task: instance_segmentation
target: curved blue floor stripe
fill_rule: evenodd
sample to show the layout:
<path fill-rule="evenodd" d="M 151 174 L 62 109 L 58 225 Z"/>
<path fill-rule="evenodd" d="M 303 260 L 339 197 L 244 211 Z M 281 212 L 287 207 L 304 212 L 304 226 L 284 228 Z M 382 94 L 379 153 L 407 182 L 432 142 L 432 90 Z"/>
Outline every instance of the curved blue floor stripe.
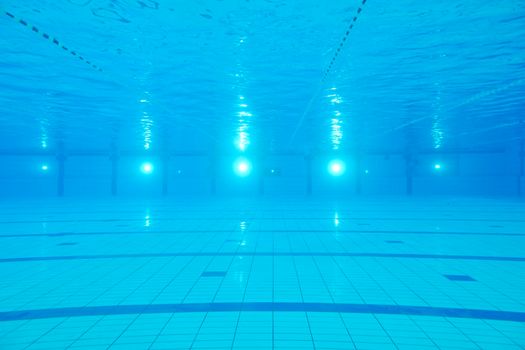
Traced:
<path fill-rule="evenodd" d="M 206 312 L 222 312 L 255 311 L 278 312 L 310 312 L 333 313 L 378 314 L 425 316 L 448 317 L 476 319 L 484 319 L 521 322 L 525 322 L 525 312 L 519 312 L 487 310 L 416 306 L 392 305 L 360 304 L 303 303 L 282 303 L 260 302 L 251 302 L 247 303 L 207 303 L 185 304 L 160 304 L 77 307 L 29 310 L 0 312 L 0 321 L 12 321 L 68 317 L 140 314 L 175 313 Z"/>
<path fill-rule="evenodd" d="M 388 253 L 356 253 L 334 252 L 181 252 L 179 253 L 147 253 L 125 254 L 89 255 L 55 256 L 27 257 L 17 257 L 0 259 L 0 263 L 41 261 L 70 260 L 116 259 L 121 258 L 175 257 L 186 256 L 213 256 L 273 256 L 277 257 L 282 256 L 293 256 L 318 257 L 323 256 L 334 257 L 371 257 L 394 258 L 442 259 L 453 260 L 473 260 L 498 261 L 525 262 L 525 257 L 493 256 L 455 255 L 432 254 Z"/>

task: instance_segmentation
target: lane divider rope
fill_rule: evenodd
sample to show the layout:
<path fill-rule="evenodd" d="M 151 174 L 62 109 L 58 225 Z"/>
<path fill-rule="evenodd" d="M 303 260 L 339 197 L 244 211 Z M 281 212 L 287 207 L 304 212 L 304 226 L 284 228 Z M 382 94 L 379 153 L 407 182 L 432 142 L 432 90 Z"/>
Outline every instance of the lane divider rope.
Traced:
<path fill-rule="evenodd" d="M 330 62 L 323 75 L 322 82 L 325 81 L 338 57 L 344 46 L 348 38 L 350 33 L 354 27 L 354 26 L 362 11 L 364 5 L 366 4 L 367 0 L 362 0 L 361 4 L 358 8 L 356 12 L 340 42 L 339 45 L 334 53 Z"/>
<path fill-rule="evenodd" d="M 296 136 L 303 123 L 311 108 L 315 99 L 319 94 L 322 91 L 323 85 L 330 73 L 350 34 L 355 25 L 356 22 L 362 12 L 363 6 L 366 4 L 367 0 L 362 0 L 350 24 L 344 34 L 335 52 L 331 59 L 329 64 L 325 70 L 316 90 L 308 102 L 305 109 L 300 118 L 295 128 L 291 134 L 290 141 L 289 139 L 288 147 L 291 148 L 294 142 Z"/>
<path fill-rule="evenodd" d="M 43 38 L 47 40 L 58 47 L 87 64 L 92 68 L 98 71 L 102 72 L 101 68 L 87 59 L 76 51 L 68 47 L 55 37 L 43 31 L 36 26 L 32 25 L 27 21 L 23 19 L 19 18 L 10 12 L 5 10 L 2 10 L 6 16 L 23 26 L 29 29 L 36 34 L 39 34 Z"/>

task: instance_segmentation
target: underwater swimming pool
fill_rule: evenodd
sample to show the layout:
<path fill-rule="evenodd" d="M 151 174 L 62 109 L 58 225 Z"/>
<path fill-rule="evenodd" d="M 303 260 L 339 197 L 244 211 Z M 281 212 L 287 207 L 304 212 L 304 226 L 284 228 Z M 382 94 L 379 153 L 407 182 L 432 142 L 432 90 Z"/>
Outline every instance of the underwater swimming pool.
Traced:
<path fill-rule="evenodd" d="M 525 349 L 525 1 L 519 0 L 416 1 L 358 0 L 345 1 L 291 0 L 23 0 L 4 0 L 0 6 L 0 349 L 444 349 Z"/>

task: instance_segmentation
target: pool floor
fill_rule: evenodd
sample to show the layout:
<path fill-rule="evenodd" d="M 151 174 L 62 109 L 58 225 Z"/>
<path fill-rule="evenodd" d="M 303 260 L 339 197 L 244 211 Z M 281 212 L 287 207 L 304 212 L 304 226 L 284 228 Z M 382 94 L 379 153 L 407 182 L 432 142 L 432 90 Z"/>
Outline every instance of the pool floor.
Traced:
<path fill-rule="evenodd" d="M 525 203 L 516 199 L 420 198 L 409 199 L 392 197 L 337 201 L 325 199 L 239 199 L 93 200 L 3 201 L 0 206 L 0 349 L 525 349 Z"/>

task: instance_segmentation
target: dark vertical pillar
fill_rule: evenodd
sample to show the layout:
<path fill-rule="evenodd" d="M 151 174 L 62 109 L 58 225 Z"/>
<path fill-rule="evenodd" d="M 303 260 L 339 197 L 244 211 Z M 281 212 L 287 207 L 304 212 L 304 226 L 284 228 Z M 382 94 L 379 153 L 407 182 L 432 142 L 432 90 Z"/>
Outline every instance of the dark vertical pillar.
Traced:
<path fill-rule="evenodd" d="M 216 157 L 217 156 L 213 155 L 210 158 L 210 194 L 212 195 L 216 195 L 216 190 L 217 174 L 217 170 Z"/>
<path fill-rule="evenodd" d="M 403 117 L 403 122 L 408 122 L 408 127 L 404 129 L 405 138 L 405 150 L 404 150 L 406 174 L 406 194 L 410 197 L 413 193 L 413 183 L 414 173 L 416 161 L 414 156 L 416 152 L 415 147 L 417 143 L 418 137 L 418 132 L 414 129 L 413 124 L 408 116 L 414 115 L 414 111 L 409 107 Z"/>
<path fill-rule="evenodd" d="M 312 155 L 308 153 L 305 157 L 306 177 L 306 193 L 309 197 L 312 193 Z"/>
<path fill-rule="evenodd" d="M 170 160 L 169 155 L 164 155 L 163 159 L 162 170 L 162 195 L 165 196 L 168 194 L 169 171 L 169 162 Z"/>
<path fill-rule="evenodd" d="M 264 187 L 265 183 L 264 182 L 266 174 L 267 169 L 266 168 L 266 163 L 264 158 L 259 156 L 258 161 L 257 173 L 258 179 L 258 194 L 263 196 L 265 188 Z"/>
<path fill-rule="evenodd" d="M 264 170 L 259 170 L 258 173 L 258 193 L 259 195 L 263 195 L 264 193 L 264 179 L 265 173 L 264 175 Z"/>
<path fill-rule="evenodd" d="M 355 192 L 357 195 L 361 195 L 362 191 L 362 176 L 363 172 L 362 165 L 362 156 L 360 153 L 357 157 L 356 162 L 356 169 L 357 169 L 356 173 Z"/>
<path fill-rule="evenodd" d="M 406 156 L 405 154 L 406 166 L 406 194 L 410 196 L 413 194 L 413 183 L 414 167 L 415 163 L 412 155 L 411 154 L 407 154 Z"/>
<path fill-rule="evenodd" d="M 57 156 L 58 167 L 57 180 L 57 196 L 62 197 L 64 194 L 64 188 L 65 168 L 65 162 L 66 158 L 64 154 L 60 152 Z"/>
<path fill-rule="evenodd" d="M 518 186 L 518 196 L 522 196 L 524 194 L 523 187 L 522 182 L 523 184 L 523 178 L 525 174 L 525 140 L 522 139 L 520 142 L 519 157 L 519 165 Z"/>
<path fill-rule="evenodd" d="M 117 154 L 113 153 L 110 157 L 111 165 L 111 194 L 112 196 L 116 196 L 118 191 L 118 162 L 119 158 Z"/>

